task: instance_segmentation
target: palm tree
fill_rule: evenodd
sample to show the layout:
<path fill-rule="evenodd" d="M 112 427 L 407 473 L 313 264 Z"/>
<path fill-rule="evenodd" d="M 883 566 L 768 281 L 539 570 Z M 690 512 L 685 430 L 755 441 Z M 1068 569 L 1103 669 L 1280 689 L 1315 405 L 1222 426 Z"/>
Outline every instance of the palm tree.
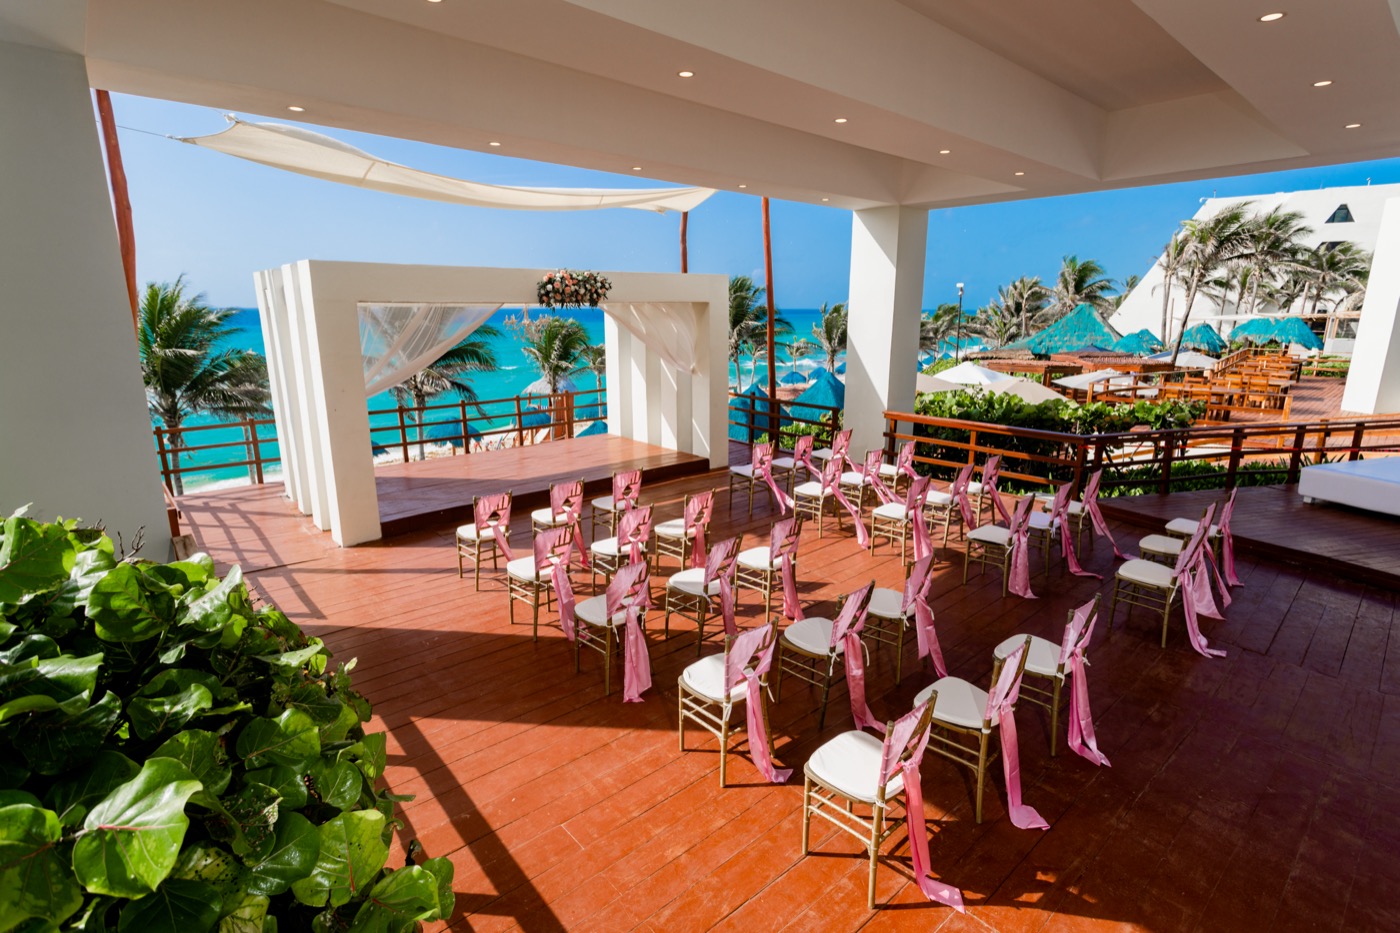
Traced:
<path fill-rule="evenodd" d="M 932 351 L 937 355 L 945 342 L 956 338 L 961 310 L 957 303 L 945 303 L 940 305 L 930 314 L 921 315 L 920 322 L 919 347 L 920 351 Z"/>
<path fill-rule="evenodd" d="M 166 427 L 170 449 L 174 495 L 183 494 L 182 475 L 179 470 L 185 420 L 201 412 L 223 418 L 240 418 L 268 413 L 269 394 L 266 364 L 262 355 L 248 350 L 218 348 L 218 344 L 231 330 L 228 320 L 234 309 L 209 309 L 202 295 L 186 295 L 182 276 L 172 283 L 148 283 L 139 308 L 138 350 L 150 413 Z"/>
<path fill-rule="evenodd" d="M 1304 256 L 1300 271 L 1305 284 L 1304 299 L 1311 297 L 1310 314 L 1315 314 L 1319 303 L 1324 296 L 1337 291 L 1354 291 L 1360 282 L 1364 286 L 1371 264 L 1371 255 L 1350 241 L 1342 241 L 1330 249 L 1322 244 Z"/>
<path fill-rule="evenodd" d="M 757 286 L 750 276 L 731 276 L 729 284 L 729 358 L 738 377 L 742 355 L 746 350 L 751 353 L 765 340 L 767 327 L 767 309 L 763 302 L 765 288 Z M 779 313 L 775 315 L 775 335 L 790 333 L 791 325 Z"/>
<path fill-rule="evenodd" d="M 583 354 L 585 367 L 595 376 L 595 388 L 600 392 L 603 388 L 603 384 L 606 371 L 606 344 L 595 344 L 587 347 Z"/>
<path fill-rule="evenodd" d="M 1127 296 L 1132 292 L 1141 281 L 1140 276 L 1134 274 L 1128 276 L 1122 283 L 1118 289 L 1116 294 L 1111 297 L 1109 301 L 1109 309 L 1115 311 L 1119 309 L 1125 301 Z"/>
<path fill-rule="evenodd" d="M 1250 278 L 1249 314 L 1256 313 L 1260 287 L 1265 281 L 1278 278 L 1282 269 L 1295 266 L 1300 257 L 1302 239 L 1313 233 L 1312 229 L 1303 223 L 1303 215 L 1296 211 L 1284 211 L 1278 206 L 1266 213 L 1256 216 L 1250 226 L 1250 257 L 1246 265 Z"/>
<path fill-rule="evenodd" d="M 1177 231 L 1172 236 L 1164 248 L 1159 261 L 1163 274 L 1163 281 L 1161 286 L 1163 297 L 1161 324 L 1161 338 L 1164 343 L 1170 340 L 1170 304 L 1176 279 L 1182 271 L 1185 262 L 1187 241 L 1182 231 Z"/>
<path fill-rule="evenodd" d="M 574 319 L 544 314 L 522 326 L 523 352 L 532 363 L 548 386 L 551 393 L 559 393 L 561 385 L 566 379 L 588 368 L 589 339 L 584 327 Z"/>
<path fill-rule="evenodd" d="M 1052 323 L 1068 314 L 1081 304 L 1088 304 L 1099 310 L 1107 310 L 1111 305 L 1111 295 L 1114 289 L 1113 281 L 1106 277 L 1102 266 L 1094 260 L 1080 260 L 1074 255 L 1069 255 L 1064 258 L 1054 286 L 1049 291 L 1050 305 L 1046 312 L 1045 323 Z"/>
<path fill-rule="evenodd" d="M 1033 324 L 1044 315 L 1047 300 L 1050 294 L 1038 277 L 1022 277 L 999 289 L 997 301 L 1020 320 L 1019 328 L 1021 336 L 1028 336 L 1032 331 Z"/>
<path fill-rule="evenodd" d="M 846 303 L 837 303 L 829 307 L 824 302 L 819 311 L 819 322 L 813 325 L 811 333 L 816 347 L 823 354 L 828 372 L 834 372 L 839 355 L 846 350 L 848 335 L 848 312 Z"/>
<path fill-rule="evenodd" d="M 481 325 L 466 339 L 460 342 L 435 361 L 388 390 L 400 408 L 407 408 L 410 421 L 415 427 L 419 442 L 418 448 L 420 460 L 423 456 L 422 420 L 427 414 L 422 411 L 432 400 L 451 393 L 464 401 L 475 402 L 478 397 L 471 385 L 459 377 L 467 373 L 489 371 L 498 368 L 494 353 L 486 338 L 499 337 L 500 331 L 491 325 Z"/>
<path fill-rule="evenodd" d="M 999 300 L 995 300 L 977 311 L 973 319 L 966 327 L 969 332 L 983 337 L 995 348 L 999 348 L 1023 335 L 1019 313 L 1015 308 Z"/>
<path fill-rule="evenodd" d="M 1182 227 L 1185 243 L 1182 271 L 1186 284 L 1185 307 L 1171 360 L 1174 366 L 1179 354 L 1194 302 L 1201 288 L 1211 277 L 1232 266 L 1250 260 L 1250 201 L 1228 207 L 1211 217 L 1200 220 L 1193 219 L 1183 222 Z"/>

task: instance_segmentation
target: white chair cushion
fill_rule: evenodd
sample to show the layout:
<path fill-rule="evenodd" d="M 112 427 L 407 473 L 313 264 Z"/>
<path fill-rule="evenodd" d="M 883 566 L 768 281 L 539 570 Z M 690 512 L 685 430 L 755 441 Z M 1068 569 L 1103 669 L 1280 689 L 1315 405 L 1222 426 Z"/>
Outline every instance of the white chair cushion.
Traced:
<path fill-rule="evenodd" d="M 1200 524 L 1199 520 L 1194 520 L 1186 518 L 1178 518 L 1169 522 L 1166 526 L 1166 530 L 1170 533 L 1188 537 L 1195 534 Z M 1219 524 L 1212 524 L 1208 532 L 1208 537 L 1214 538 L 1218 536 L 1220 532 Z"/>
<path fill-rule="evenodd" d="M 1057 519 L 1052 522 L 1049 513 L 1041 511 L 1034 511 L 1029 514 L 1028 520 L 1030 529 L 1036 531 L 1058 530 L 1059 520 Z"/>
<path fill-rule="evenodd" d="M 821 498 L 823 495 L 823 488 L 820 482 L 816 481 L 806 481 L 796 486 L 794 490 L 794 496 L 799 496 L 805 498 Z"/>
<path fill-rule="evenodd" d="M 937 491 L 929 491 L 926 500 L 926 506 L 943 507 L 950 506 L 954 499 L 951 494 L 947 492 Z"/>
<path fill-rule="evenodd" d="M 724 663 L 724 657 L 721 653 L 706 656 L 686 667 L 680 676 L 681 680 L 690 691 L 716 703 L 722 702 Z M 742 682 L 731 689 L 729 698 L 731 703 L 741 702 L 747 698 L 747 684 Z M 745 674 L 751 673 L 753 668 L 745 667 Z"/>
<path fill-rule="evenodd" d="M 537 582 L 547 582 L 551 577 L 541 577 L 536 573 L 534 556 L 530 555 L 514 559 L 508 562 L 506 568 L 508 575 L 518 579 Z"/>
<path fill-rule="evenodd" d="M 1067 505 L 1067 513 L 1072 516 L 1080 516 L 1086 513 L 1086 509 L 1083 503 L 1076 500 L 1072 500 Z"/>
<path fill-rule="evenodd" d="M 873 515 L 877 517 L 898 521 L 905 521 L 907 518 L 907 507 L 902 503 L 895 502 L 880 505 L 874 508 Z"/>
<path fill-rule="evenodd" d="M 828 448 L 822 448 L 812 451 L 812 459 L 826 461 L 831 459 L 833 455 L 832 449 Z"/>
<path fill-rule="evenodd" d="M 878 473 L 883 477 L 893 477 L 899 475 L 900 471 L 896 465 L 892 464 L 882 464 L 879 468 Z"/>
<path fill-rule="evenodd" d="M 688 568 L 670 576 L 667 581 L 667 587 L 695 596 L 717 596 L 721 590 L 719 580 L 711 581 L 706 594 L 704 584 L 704 574 L 705 568 Z"/>
<path fill-rule="evenodd" d="M 1163 589 L 1171 587 L 1174 572 L 1172 568 L 1160 563 L 1139 559 L 1133 559 L 1127 561 L 1118 568 L 1117 576 L 1127 581 Z"/>
<path fill-rule="evenodd" d="M 539 509 L 535 510 L 530 513 L 532 524 L 553 527 L 568 524 L 568 518 L 561 514 L 557 521 L 549 507 Z"/>
<path fill-rule="evenodd" d="M 983 492 L 985 487 L 982 482 L 973 480 L 968 483 L 967 492 L 971 495 L 977 495 Z"/>
<path fill-rule="evenodd" d="M 1031 636 L 1030 648 L 1025 667 L 1026 672 L 1042 676 L 1051 677 L 1057 676 L 1060 646 L 1043 638 Z M 1006 639 L 994 649 L 994 656 L 998 659 L 1004 659 L 1025 642 L 1025 635 L 1015 635 Z"/>
<path fill-rule="evenodd" d="M 820 617 L 809 617 L 789 624 L 783 631 L 782 638 L 784 642 L 809 654 L 826 657 L 831 653 L 830 642 L 834 622 Z M 834 653 L 839 656 L 844 653 L 844 641 L 837 644 Z"/>
<path fill-rule="evenodd" d="M 654 527 L 655 534 L 659 537 L 679 538 L 684 537 L 690 538 L 694 537 L 694 529 L 686 529 L 684 518 L 670 520 L 660 523 Z"/>
<path fill-rule="evenodd" d="M 610 620 L 605 620 L 606 604 L 606 594 L 601 594 L 576 603 L 575 614 L 578 619 L 591 625 L 602 627 L 609 625 L 616 628 L 621 628 L 625 622 L 627 612 L 621 611 L 614 614 Z"/>
<path fill-rule="evenodd" d="M 737 475 L 747 478 L 753 478 L 754 474 L 754 470 L 752 464 L 743 464 L 730 467 L 730 472 Z"/>
<path fill-rule="evenodd" d="M 903 596 L 902 591 L 886 588 L 877 588 L 873 590 L 868 610 L 869 615 L 885 619 L 902 619 L 905 614 L 901 611 Z"/>
<path fill-rule="evenodd" d="M 837 791 L 848 798 L 867 803 L 874 802 L 878 793 L 879 773 L 883 749 L 883 740 L 863 731 L 848 731 L 832 739 L 817 749 L 808 761 L 807 768 L 820 783 Z M 895 773 L 886 785 L 886 798 L 891 798 L 903 791 L 903 773 Z"/>
<path fill-rule="evenodd" d="M 790 456 L 776 457 L 772 462 L 772 468 L 783 470 L 791 470 L 795 467 L 796 463 L 795 459 Z"/>
<path fill-rule="evenodd" d="M 494 539 L 496 536 L 496 528 L 484 528 L 479 535 L 477 530 L 474 524 L 468 524 L 457 527 L 456 533 L 458 538 L 470 540 L 477 540 Z"/>
<path fill-rule="evenodd" d="M 1010 530 L 1003 526 L 993 525 L 980 525 L 967 534 L 969 539 L 985 544 L 991 544 L 1005 546 L 1010 544 Z"/>
<path fill-rule="evenodd" d="M 610 512 L 615 511 L 613 497 L 610 495 L 591 500 L 591 505 L 594 510 Z"/>
<path fill-rule="evenodd" d="M 933 721 L 947 723 L 966 728 L 980 729 L 983 725 L 988 697 L 987 693 L 969 682 L 955 677 L 944 677 L 920 691 L 914 698 L 915 707 L 927 701 L 932 692 L 937 691 L 937 698 L 932 715 Z"/>
<path fill-rule="evenodd" d="M 869 482 L 864 474 L 853 471 L 846 471 L 841 474 L 839 482 L 844 485 L 851 486 L 859 485 Z"/>
<path fill-rule="evenodd" d="M 742 550 L 737 557 L 738 564 L 750 569 L 764 571 L 773 571 L 777 569 L 770 556 L 770 549 L 767 545 Z"/>
<path fill-rule="evenodd" d="M 610 537 L 593 542 L 590 548 L 590 553 L 606 557 L 614 557 L 618 556 L 618 541 L 617 537 Z M 646 552 L 646 542 L 641 542 L 639 546 L 641 551 Z"/>
<path fill-rule="evenodd" d="M 1154 535 L 1144 536 L 1139 542 L 1139 549 L 1144 552 L 1166 555 L 1178 555 L 1187 543 L 1186 539 L 1164 535 Z"/>

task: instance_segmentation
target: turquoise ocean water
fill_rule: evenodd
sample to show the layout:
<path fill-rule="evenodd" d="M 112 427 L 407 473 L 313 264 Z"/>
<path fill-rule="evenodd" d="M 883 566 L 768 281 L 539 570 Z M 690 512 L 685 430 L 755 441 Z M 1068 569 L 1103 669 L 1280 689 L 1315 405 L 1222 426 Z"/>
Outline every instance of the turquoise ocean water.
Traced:
<path fill-rule="evenodd" d="M 499 366 L 495 371 L 472 374 L 469 379 L 479 399 L 501 399 L 517 395 L 539 376 L 522 352 L 519 340 L 503 326 L 504 317 L 521 309 L 505 308 L 491 320 L 503 334 L 491 340 Z M 224 345 L 264 353 L 264 343 L 257 309 L 239 309 L 230 319 L 233 327 Z M 184 473 L 184 489 L 190 491 L 215 483 L 228 483 L 248 478 L 247 467 L 209 467 Z M 215 450 L 182 454 L 181 465 L 199 467 L 224 461 L 247 459 L 239 448 L 229 447 Z M 603 312 L 597 309 L 578 309 L 562 312 L 582 322 L 593 344 L 604 340 Z M 808 338 L 819 316 L 816 309 L 783 309 L 782 314 L 792 324 L 796 337 Z M 197 431 L 185 441 L 190 446 L 239 441 L 243 436 L 238 428 Z M 812 359 L 790 361 L 780 347 L 778 355 L 780 377 L 794 368 L 804 372 L 820 364 Z M 368 399 L 367 408 L 372 411 L 395 408 L 394 400 L 387 392 Z M 396 415 L 371 415 L 371 430 L 398 424 Z M 279 448 L 274 440 L 260 444 L 263 458 L 277 458 Z M 575 380 L 580 390 L 595 388 L 594 376 L 583 372 Z M 752 361 L 746 358 L 741 369 L 742 386 L 747 388 L 752 378 Z M 202 415 L 189 419 L 190 426 L 218 424 L 218 419 Z M 376 444 L 387 444 L 390 438 L 399 436 L 396 431 L 373 433 Z M 448 419 L 448 412 L 430 413 L 430 418 Z M 492 426 L 505 426 L 504 420 Z M 730 379 L 735 375 L 730 365 Z"/>

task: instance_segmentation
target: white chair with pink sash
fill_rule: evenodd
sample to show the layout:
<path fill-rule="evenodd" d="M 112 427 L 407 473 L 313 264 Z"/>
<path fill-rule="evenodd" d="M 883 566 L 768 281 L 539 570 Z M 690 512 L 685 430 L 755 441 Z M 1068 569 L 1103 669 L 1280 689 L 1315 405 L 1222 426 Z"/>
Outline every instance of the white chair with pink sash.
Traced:
<path fill-rule="evenodd" d="M 790 624 L 782 630 L 778 659 L 778 670 L 774 693 L 780 701 L 783 680 L 789 674 L 821 689 L 818 729 L 823 727 L 831 687 L 836 675 L 836 661 L 844 661 L 843 672 L 850 693 L 852 710 L 857 727 L 879 726 L 866 705 L 864 682 L 865 649 L 860 639 L 874 586 L 873 582 L 846 596 L 835 620 L 816 616 L 806 617 Z"/>
<path fill-rule="evenodd" d="M 771 467 L 774 477 L 784 480 L 784 485 L 790 495 L 796 485 L 798 470 L 802 471 L 807 479 L 814 474 L 810 466 L 815 444 L 814 435 L 804 435 L 797 438 L 792 454 L 775 456 Z"/>
<path fill-rule="evenodd" d="M 688 566 L 702 566 L 707 552 L 706 537 L 713 513 L 714 501 L 714 490 L 705 490 L 699 493 L 688 494 L 685 499 L 682 518 L 660 522 L 654 525 L 654 544 L 655 570 L 659 571 L 661 557 L 666 556 L 676 557 L 682 569 Z"/>
<path fill-rule="evenodd" d="M 835 458 L 828 460 L 817 480 L 809 480 L 795 487 L 793 493 L 795 514 L 807 520 L 816 519 L 819 537 L 824 537 L 824 519 L 827 503 L 833 501 L 851 516 L 855 524 L 857 542 L 863 548 L 869 546 L 870 538 L 861 516 L 860 510 L 848 499 L 843 490 L 841 465 Z M 836 515 L 839 530 L 842 526 L 841 511 L 837 510 Z"/>
<path fill-rule="evenodd" d="M 1068 734 L 1070 749 L 1095 764 L 1108 766 L 1108 759 L 1098 748 L 1089 702 L 1086 674 L 1086 652 L 1096 624 L 1101 596 L 1096 594 L 1092 600 L 1069 613 L 1060 645 L 1032 634 L 1030 640 L 1020 698 L 1047 709 L 1051 713 L 1050 754 L 1056 757 L 1059 722 L 1063 705 L 1063 688 L 1068 677 L 1071 681 Z M 994 648 L 994 657 L 1003 660 L 1024 643 L 1027 635 L 1013 635 Z"/>
<path fill-rule="evenodd" d="M 791 506 L 790 499 L 777 483 L 772 473 L 773 459 L 773 448 L 771 443 L 754 444 L 751 450 L 751 460 L 749 464 L 731 465 L 729 469 L 729 495 L 732 503 L 735 487 L 746 488 L 748 499 L 748 512 L 752 516 L 755 490 L 765 486 L 769 491 L 780 512 L 785 514 Z"/>
<path fill-rule="evenodd" d="M 931 553 L 914 562 L 902 591 L 878 586 L 873 592 L 868 609 L 865 633 L 871 640 L 893 646 L 896 652 L 896 684 L 902 679 L 902 655 L 910 632 L 914 632 L 918 658 L 929 657 L 941 677 L 947 674 L 939 643 L 933 627 L 933 616 L 928 601 L 933 582 L 932 566 L 934 559 Z"/>
<path fill-rule="evenodd" d="M 977 522 L 981 522 L 981 516 L 984 506 L 990 506 L 993 520 L 999 515 L 1004 523 L 1010 524 L 1010 513 L 998 493 L 998 484 L 1002 458 L 1000 454 L 989 456 L 982 465 L 982 477 L 980 481 L 970 481 L 967 490 L 968 494 L 975 498 L 975 515 Z"/>
<path fill-rule="evenodd" d="M 877 475 L 873 485 L 882 502 L 873 509 L 871 515 L 871 551 L 873 555 L 876 538 L 882 538 L 893 544 L 898 543 L 901 551 L 901 566 L 909 565 L 908 544 L 913 540 L 914 562 L 934 552 L 924 508 L 931 481 L 929 477 L 919 477 L 908 485 L 904 497 L 899 500 Z"/>
<path fill-rule="evenodd" d="M 911 440 L 902 445 L 893 464 L 882 463 L 879 469 L 879 477 L 888 484 L 897 494 L 901 487 L 916 480 L 919 475 L 914 468 L 914 461 L 917 441 Z"/>
<path fill-rule="evenodd" d="M 835 461 L 839 466 L 839 470 L 844 471 L 849 461 L 849 446 L 852 433 L 852 429 L 845 429 L 837 432 L 833 437 L 832 446 L 828 448 L 822 448 L 812 451 L 811 458 L 813 465 L 817 467 L 819 472 L 828 462 Z"/>
<path fill-rule="evenodd" d="M 532 533 L 536 534 L 552 528 L 566 527 L 571 529 L 574 546 L 584 569 L 588 569 L 588 555 L 581 529 L 584 482 L 580 479 L 567 482 L 551 483 L 548 506 L 531 512 Z"/>
<path fill-rule="evenodd" d="M 868 909 L 875 910 L 877 869 L 881 846 L 902 825 L 907 827 L 914 880 L 925 897 L 964 912 L 961 891 L 932 877 L 921 784 L 920 767 L 929 738 L 931 702 L 924 702 L 902 717 L 885 725 L 883 741 L 861 730 L 847 731 L 818 747 L 804 768 L 802 855 L 810 852 L 810 820 L 815 814 L 862 841 L 869 857 Z M 890 809 L 901 805 L 905 815 L 897 818 Z M 857 805 L 871 812 L 868 818 L 857 812 Z"/>
<path fill-rule="evenodd" d="M 934 527 L 941 523 L 943 528 L 942 546 L 947 548 L 950 529 L 955 523 L 959 530 L 959 536 L 965 538 L 966 534 L 978 524 L 967 490 L 975 467 L 967 464 L 960 469 L 946 491 L 930 489 L 925 498 L 925 513 Z"/>
<path fill-rule="evenodd" d="M 618 524 L 616 536 L 596 540 L 590 547 L 591 567 L 590 576 L 593 587 L 597 587 L 596 577 L 601 573 L 608 581 L 622 564 L 646 560 L 652 527 L 652 505 L 634 507 L 624 513 Z"/>
<path fill-rule="evenodd" d="M 1230 492 L 1220 513 L 1219 524 L 1212 525 L 1206 535 L 1206 545 L 1213 550 L 1216 544 L 1220 544 L 1220 552 L 1216 555 L 1224 581 L 1231 587 L 1243 585 L 1236 572 L 1233 534 L 1231 530 L 1231 523 L 1238 487 L 1234 487 Z M 1188 518 L 1176 518 L 1166 524 L 1167 534 L 1183 539 L 1189 539 L 1197 529 L 1198 522 Z"/>
<path fill-rule="evenodd" d="M 489 552 L 493 562 L 493 569 L 499 569 L 499 555 L 504 554 L 508 562 L 514 557 L 509 544 L 512 492 L 506 492 L 501 494 L 473 497 L 473 522 L 458 527 L 455 534 L 460 580 L 464 575 L 464 558 L 470 557 L 474 565 L 474 587 L 479 592 L 481 564 L 484 553 Z"/>
<path fill-rule="evenodd" d="M 1162 648 L 1166 646 L 1171 611 L 1180 596 L 1190 641 L 1194 649 L 1208 657 L 1224 656 L 1224 651 L 1211 648 L 1199 628 L 1198 614 L 1219 618 L 1219 612 L 1212 597 L 1210 574 L 1215 571 L 1205 549 L 1205 537 L 1211 525 L 1216 506 L 1212 503 L 1207 509 L 1195 533 L 1171 566 L 1144 559 L 1129 559 L 1118 567 L 1108 616 L 1110 628 L 1119 602 L 1148 608 L 1161 614 Z"/>
<path fill-rule="evenodd" d="M 645 613 L 650 606 L 649 565 L 643 560 L 622 566 L 614 575 L 605 593 L 583 600 L 572 607 L 572 619 L 564 621 L 570 610 L 568 597 L 560 593 L 561 618 L 566 634 L 573 630 L 576 674 L 580 669 L 580 649 L 586 646 L 600 653 L 604 659 L 605 696 L 611 693 L 611 661 L 619 645 L 623 648 L 624 702 L 641 702 L 641 694 L 651 687 L 650 662 L 644 631 Z"/>
<path fill-rule="evenodd" d="M 883 463 L 883 449 L 868 450 L 865 459 L 860 465 L 844 471 L 839 475 L 839 491 L 853 504 L 858 515 L 863 515 L 867 493 L 874 493 L 873 481 L 880 481 L 879 470 Z"/>
<path fill-rule="evenodd" d="M 802 525 L 800 516 L 794 515 L 772 525 L 769 544 L 741 550 L 736 561 L 736 590 L 741 587 L 756 590 L 764 595 L 764 623 L 767 624 L 771 616 L 772 595 L 776 585 L 781 587 L 783 615 L 790 619 L 802 619 L 802 610 L 798 597 L 796 581 L 796 563 Z"/>
<path fill-rule="evenodd" d="M 995 659 L 991 679 L 991 694 L 960 678 L 944 676 L 917 694 L 914 701 L 916 705 L 933 699 L 929 751 L 969 768 L 976 773 L 975 819 L 982 823 L 984 790 L 990 766 L 1000 752 L 1007 789 L 1008 809 L 1012 824 L 1022 829 L 1049 828 L 1035 809 L 1022 803 L 1018 746 L 1014 710 L 1030 646 L 1030 636 L 1023 636 L 1020 644 L 1006 655 Z M 991 745 L 994 730 L 1000 739 L 999 749 Z"/>
<path fill-rule="evenodd" d="M 1029 520 L 1035 497 L 1027 496 L 1020 499 L 1008 526 L 994 525 L 982 525 L 969 532 L 966 546 L 963 581 L 966 585 L 971 562 L 976 562 L 983 566 L 996 565 L 1003 573 L 1003 597 L 1009 591 L 1025 598 L 1036 598 L 1029 585 Z"/>
<path fill-rule="evenodd" d="M 620 517 L 638 504 L 642 483 L 642 471 L 638 469 L 617 472 L 612 475 L 610 494 L 590 501 L 590 535 L 596 542 L 599 525 L 605 526 L 611 535 L 616 535 Z"/>
<path fill-rule="evenodd" d="M 715 600 L 719 600 L 724 632 L 729 635 L 736 634 L 734 584 L 737 557 L 742 540 L 741 536 L 716 542 L 708 553 L 704 566 L 683 569 L 667 578 L 664 634 L 669 639 L 669 623 L 672 615 L 677 614 L 695 621 L 697 628 L 697 656 L 704 641 L 704 625 L 714 610 Z"/>
<path fill-rule="evenodd" d="M 514 601 L 528 602 L 532 608 L 532 639 L 537 640 L 538 634 L 540 599 L 544 595 L 547 607 L 555 590 L 556 566 L 562 565 L 561 575 L 567 580 L 568 567 L 574 544 L 574 528 L 566 524 L 544 530 L 535 535 L 531 554 L 509 560 L 507 564 L 508 604 L 510 623 L 515 624 Z"/>
<path fill-rule="evenodd" d="M 685 724 L 688 719 L 713 734 L 719 742 L 719 778 L 721 788 L 726 786 L 726 764 L 731 734 L 731 716 L 735 704 L 746 704 L 746 736 L 755 767 L 763 778 L 770 783 L 786 783 L 792 770 L 776 768 L 773 762 L 773 746 L 767 723 L 766 687 L 777 644 L 776 626 L 767 625 L 740 633 L 726 635 L 723 654 L 705 656 L 686 667 L 678 678 L 680 751 L 685 751 Z"/>

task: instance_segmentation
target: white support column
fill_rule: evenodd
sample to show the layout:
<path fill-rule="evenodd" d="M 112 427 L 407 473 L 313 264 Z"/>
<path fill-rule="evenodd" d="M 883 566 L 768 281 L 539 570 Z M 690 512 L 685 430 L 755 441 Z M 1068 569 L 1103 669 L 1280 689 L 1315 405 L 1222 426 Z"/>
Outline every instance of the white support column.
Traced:
<path fill-rule="evenodd" d="M 853 215 L 845 408 L 845 427 L 852 429 L 851 454 L 857 460 L 868 450 L 884 446 L 885 409 L 909 411 L 913 406 L 927 239 L 928 219 L 926 209 L 891 206 L 856 211 Z"/>
<path fill-rule="evenodd" d="M 152 434 L 85 64 L 81 56 L 0 41 L 0 281 L 4 289 L 0 310 L 0 516 L 32 501 L 31 517 L 51 520 L 61 515 L 103 525 L 130 548 L 138 529 L 145 528 L 144 558 L 167 560 L 172 548 Z"/>
<path fill-rule="evenodd" d="M 1355 347 L 1341 405 L 1343 411 L 1367 414 L 1376 414 L 1400 411 L 1400 197 L 1386 201 L 1367 287 L 1366 296 L 1356 334 Z"/>
<path fill-rule="evenodd" d="M 273 407 L 281 469 L 286 496 L 301 508 L 305 502 L 303 457 L 300 446 L 303 433 L 300 429 L 297 414 L 295 374 L 290 364 L 292 354 L 289 348 L 290 333 L 281 269 L 257 271 L 254 278 L 258 301 Z"/>

